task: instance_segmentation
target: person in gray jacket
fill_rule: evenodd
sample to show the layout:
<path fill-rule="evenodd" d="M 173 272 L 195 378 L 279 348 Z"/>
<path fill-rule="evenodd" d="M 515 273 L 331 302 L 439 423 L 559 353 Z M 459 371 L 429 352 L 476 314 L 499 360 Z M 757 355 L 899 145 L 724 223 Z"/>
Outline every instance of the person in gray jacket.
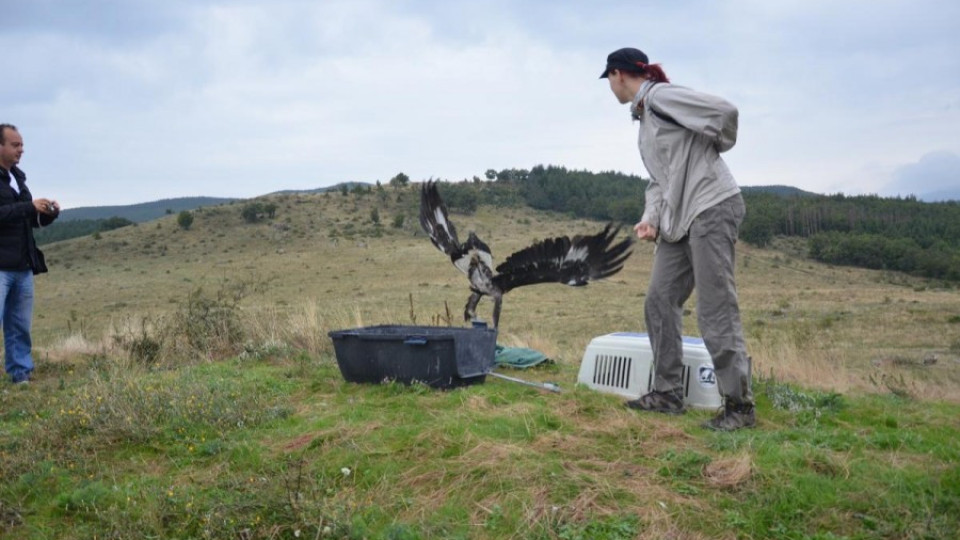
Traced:
<path fill-rule="evenodd" d="M 654 358 L 654 384 L 650 392 L 626 404 L 633 409 L 677 414 L 685 412 L 682 394 L 682 307 L 693 291 L 697 292 L 696 312 L 700 333 L 712 358 L 719 388 L 725 404 L 716 417 L 703 424 L 708 428 L 727 431 L 756 425 L 749 360 L 745 345 L 734 277 L 735 245 L 745 209 L 740 190 L 720 154 L 732 148 L 736 142 L 738 110 L 723 99 L 670 83 L 660 66 L 649 62 L 645 53 L 632 47 L 611 52 L 601 78 L 607 78 L 612 92 L 621 104 L 630 104 L 631 115 L 639 124 L 639 148 L 642 160 L 650 176 L 643 215 L 634 228 L 639 239 L 658 242 L 645 307 L 645 320 Z"/>

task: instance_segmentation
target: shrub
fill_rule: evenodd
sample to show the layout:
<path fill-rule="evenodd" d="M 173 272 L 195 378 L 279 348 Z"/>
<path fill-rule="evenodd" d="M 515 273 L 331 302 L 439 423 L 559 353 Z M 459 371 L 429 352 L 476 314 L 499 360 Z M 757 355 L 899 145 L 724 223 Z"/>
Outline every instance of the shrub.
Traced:
<path fill-rule="evenodd" d="M 260 219 L 260 203 L 251 203 L 244 206 L 241 211 L 241 215 L 246 222 L 250 223 L 254 223 Z"/>
<path fill-rule="evenodd" d="M 108 218 L 100 222 L 100 231 L 107 231 L 116 229 L 127 226 L 134 225 L 135 223 L 129 219 L 117 216 L 113 216 L 115 217 Z"/>
<path fill-rule="evenodd" d="M 179 213 L 177 218 L 177 222 L 181 229 L 186 230 L 190 228 L 193 223 L 194 219 L 193 215 L 188 211 L 184 210 Z"/>
<path fill-rule="evenodd" d="M 247 279 L 234 282 L 226 280 L 222 282 L 219 289 L 212 295 L 205 294 L 202 288 L 197 288 L 189 294 L 186 300 L 179 305 L 177 310 L 163 332 L 176 349 L 187 352 L 196 352 L 209 357 L 219 357 L 237 354 L 243 347 L 245 334 L 241 319 L 242 310 L 240 305 L 243 299 L 252 292 L 263 292 L 266 288 L 266 282 L 261 280 Z"/>
<path fill-rule="evenodd" d="M 113 342 L 129 353 L 131 359 L 139 363 L 150 365 L 155 363 L 160 359 L 163 348 L 163 321 L 158 321 L 150 324 L 146 317 L 140 321 L 139 329 L 125 329 L 113 336 Z"/>
<path fill-rule="evenodd" d="M 277 204 L 273 203 L 252 202 L 245 205 L 244 206 L 241 211 L 241 215 L 246 222 L 253 223 L 259 221 L 265 217 L 271 219 L 275 218 L 278 207 Z"/>
<path fill-rule="evenodd" d="M 240 321 L 237 303 L 219 293 L 214 299 L 204 296 L 202 287 L 192 291 L 175 315 L 171 329 L 175 338 L 183 338 L 190 349 L 209 355 L 227 355 L 235 353 L 243 342 L 244 334 Z"/>

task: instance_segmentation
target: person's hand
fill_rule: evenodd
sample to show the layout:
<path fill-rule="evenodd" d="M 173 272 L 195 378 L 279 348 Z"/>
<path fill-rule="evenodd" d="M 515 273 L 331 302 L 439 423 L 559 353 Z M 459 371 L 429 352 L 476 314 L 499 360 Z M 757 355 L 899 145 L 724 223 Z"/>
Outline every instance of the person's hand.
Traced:
<path fill-rule="evenodd" d="M 639 239 L 643 240 L 652 241 L 656 240 L 658 231 L 657 228 L 644 221 L 641 221 L 634 226 L 635 233 Z"/>
<path fill-rule="evenodd" d="M 33 199 L 33 204 L 37 212 L 52 216 L 56 216 L 60 210 L 59 204 L 55 200 L 51 200 L 43 198 Z"/>

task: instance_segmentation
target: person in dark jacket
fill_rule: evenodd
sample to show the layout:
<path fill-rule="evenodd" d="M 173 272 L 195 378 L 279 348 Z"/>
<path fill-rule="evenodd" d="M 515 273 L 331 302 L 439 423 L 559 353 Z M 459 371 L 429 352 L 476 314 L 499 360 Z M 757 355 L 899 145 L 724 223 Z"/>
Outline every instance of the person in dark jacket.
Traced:
<path fill-rule="evenodd" d="M 23 140 L 16 127 L 10 124 L 0 124 L 0 309 L 0 321 L 3 329 L 6 372 L 15 384 L 25 383 L 29 381 L 34 367 L 31 355 L 31 327 L 34 291 L 33 284 L 33 275 L 47 271 L 42 252 L 36 246 L 32 229 L 51 224 L 59 215 L 59 204 L 54 200 L 43 198 L 34 199 L 26 185 L 26 176 L 17 166 L 23 153 Z"/>

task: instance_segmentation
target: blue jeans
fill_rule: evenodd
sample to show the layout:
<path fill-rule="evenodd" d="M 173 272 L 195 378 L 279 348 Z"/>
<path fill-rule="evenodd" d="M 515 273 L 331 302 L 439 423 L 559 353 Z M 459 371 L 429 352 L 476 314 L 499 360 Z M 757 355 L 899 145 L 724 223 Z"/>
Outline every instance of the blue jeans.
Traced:
<path fill-rule="evenodd" d="M 0 270 L 0 303 L 3 309 L 0 319 L 3 329 L 6 371 L 14 383 L 29 379 L 34 367 L 31 354 L 32 345 L 31 336 L 31 327 L 34 293 L 33 274 L 31 270 L 17 271 Z"/>

